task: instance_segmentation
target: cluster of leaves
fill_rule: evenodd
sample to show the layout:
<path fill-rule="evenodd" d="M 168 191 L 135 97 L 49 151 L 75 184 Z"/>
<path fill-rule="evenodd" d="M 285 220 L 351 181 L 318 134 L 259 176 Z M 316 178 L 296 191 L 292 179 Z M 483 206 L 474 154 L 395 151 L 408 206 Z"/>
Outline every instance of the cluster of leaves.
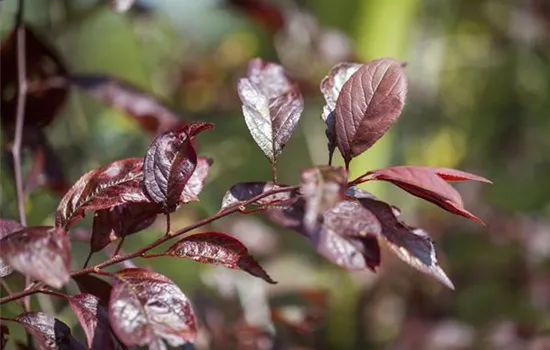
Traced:
<path fill-rule="evenodd" d="M 342 63 L 335 66 L 320 84 L 326 103 L 322 115 L 327 127 L 329 164 L 303 170 L 298 186 L 284 186 L 278 182 L 276 165 L 298 122 L 304 107 L 304 100 L 297 85 L 278 64 L 255 59 L 250 62 L 247 76 L 239 81 L 238 90 L 245 121 L 254 140 L 269 160 L 273 171 L 273 180 L 235 184 L 224 196 L 220 211 L 211 217 L 176 231 L 171 230 L 169 216 L 182 205 L 198 199 L 213 161 L 197 154 L 196 136 L 215 125 L 203 122 L 184 123 L 169 109 L 152 97 L 121 82 L 104 77 L 68 75 L 59 60 L 55 59 L 56 73 L 49 72 L 41 94 L 30 93 L 26 113 L 27 133 L 35 132 L 52 120 L 63 101 L 68 84 L 82 88 L 98 99 L 133 116 L 156 135 L 143 157 L 122 159 L 87 172 L 64 193 L 55 214 L 55 226 L 24 227 L 12 220 L 0 220 L 0 279 L 15 271 L 37 280 L 25 290 L 1 299 L 0 304 L 35 293 L 45 293 L 66 299 L 80 322 L 89 348 L 122 348 L 135 345 L 148 345 L 152 348 L 164 348 L 164 340 L 173 347 L 195 341 L 198 323 L 189 299 L 169 278 L 145 268 L 128 268 L 112 273 L 101 270 L 122 261 L 138 257 L 153 258 L 161 256 L 184 258 L 245 271 L 270 283 L 276 283 L 249 253 L 244 244 L 230 235 L 209 231 L 180 238 L 158 254 L 149 251 L 192 230 L 235 212 L 249 213 L 264 210 L 268 219 L 284 227 L 293 229 L 309 240 L 319 253 L 335 264 L 349 270 L 376 270 L 381 262 L 379 241 L 385 242 L 399 257 L 415 268 L 433 276 L 452 289 L 452 283 L 438 264 L 433 243 L 425 231 L 401 222 L 399 209 L 356 187 L 361 183 L 378 180 L 389 182 L 450 212 L 483 223 L 465 209 L 459 194 L 448 182 L 470 180 L 490 182 L 482 177 L 451 169 L 414 166 L 399 166 L 369 171 L 355 180 L 348 179 L 348 167 L 353 158 L 370 148 L 400 116 L 405 102 L 407 83 L 402 63 L 389 58 L 381 58 L 364 64 Z M 118 239 L 120 247 L 126 236 L 142 231 L 153 223 L 158 215 L 167 215 L 166 235 L 133 253 L 118 255 L 94 266 L 71 271 L 70 229 L 90 211 L 94 212 L 90 249 L 92 255 Z M 25 312 L 17 317 L 1 319 L 21 324 L 33 336 L 39 349 L 85 348 L 62 322 L 41 312 Z M 77 283 L 82 293 L 77 295 L 67 295 L 59 291 L 72 279 Z M 343 157 L 346 167 L 331 166 L 332 157 L 336 147 Z M 8 134 L 13 130 L 14 118 L 1 119 Z M 2 59 L 14 51 L 8 47 L 13 34 L 2 47 Z M 35 57 L 53 59 L 53 53 L 41 48 Z M 2 83 L 3 93 L 9 83 L 16 85 L 15 77 L 8 76 Z M 50 108 L 37 113 L 32 108 L 42 103 Z M 40 41 L 33 44 L 31 31 L 27 30 L 31 52 Z M 91 274 L 107 276 L 112 280 L 111 284 Z M 9 331 L 2 324 L 2 340 Z"/>

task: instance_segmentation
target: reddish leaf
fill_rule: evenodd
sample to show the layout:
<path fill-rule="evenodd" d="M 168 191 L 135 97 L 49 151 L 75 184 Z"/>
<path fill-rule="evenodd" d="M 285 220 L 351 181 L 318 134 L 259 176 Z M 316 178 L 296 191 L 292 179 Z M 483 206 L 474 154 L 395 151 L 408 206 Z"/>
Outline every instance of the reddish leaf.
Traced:
<path fill-rule="evenodd" d="M 393 252 L 401 259 L 413 267 L 436 278 L 448 287 L 454 289 L 453 284 L 439 265 L 437 260 L 434 246 L 432 241 L 426 232 L 420 229 L 408 226 L 400 221 L 398 217 L 398 213 L 388 204 L 378 200 L 370 198 L 360 198 L 361 204 L 376 216 L 382 225 L 382 236 Z"/>
<path fill-rule="evenodd" d="M 3 350 L 7 344 L 9 334 L 10 334 L 9 328 L 5 325 L 4 324 L 0 324 L 0 350 Z"/>
<path fill-rule="evenodd" d="M 108 105 L 132 117 L 140 124 L 142 128 L 154 134 L 168 130 L 183 124 L 179 116 L 172 111 L 162 103 L 155 97 L 146 92 L 139 89 L 126 82 L 111 77 L 98 75 L 75 75 L 68 78 L 70 83 L 82 89 L 95 99 Z"/>
<path fill-rule="evenodd" d="M 194 122 L 187 124 L 183 127 L 183 131 L 193 140 L 194 137 L 200 133 L 210 130 L 214 128 L 214 124 L 200 121 L 196 122 Z"/>
<path fill-rule="evenodd" d="M 71 259 L 69 238 L 63 230 L 46 226 L 37 226 L 24 228 L 5 237 L 0 240 L 0 252 L 2 257 L 16 270 L 35 279 L 42 281 L 55 288 L 60 288 L 69 281 L 70 277 L 69 272 Z"/>
<path fill-rule="evenodd" d="M 492 184 L 492 181 L 480 176 L 462 171 L 448 168 L 437 167 L 433 168 L 435 173 L 440 177 L 445 180 L 450 182 L 455 181 L 477 181 Z"/>
<path fill-rule="evenodd" d="M 198 196 L 202 190 L 206 181 L 207 175 L 208 177 L 209 170 L 213 163 L 213 159 L 204 157 L 198 157 L 197 161 L 197 165 L 194 171 L 184 188 L 180 197 L 180 201 L 183 203 L 187 203 L 193 201 L 197 201 L 199 200 Z"/>
<path fill-rule="evenodd" d="M 239 205 L 261 194 L 279 187 L 272 182 L 246 182 L 240 183 L 234 185 L 227 191 L 222 200 L 221 209 L 224 209 L 235 205 Z M 291 195 L 290 192 L 281 192 L 263 198 L 253 203 L 261 206 L 289 199 Z"/>
<path fill-rule="evenodd" d="M 153 224 L 158 214 L 162 212 L 162 207 L 154 203 L 127 203 L 107 209 L 100 210 L 95 212 L 94 217 L 92 235 L 90 243 L 92 252 L 98 252 L 110 243 L 125 236 L 141 231 L 145 229 Z"/>
<path fill-rule="evenodd" d="M 40 350 L 83 350 L 86 348 L 75 339 L 72 337 L 70 328 L 64 323 L 42 312 L 27 312 L 18 316 L 16 319 L 34 338 L 36 347 Z"/>
<path fill-rule="evenodd" d="M 119 271 L 116 275 L 109 305 L 109 314 L 112 328 L 125 345 L 145 345 L 156 342 L 163 337 L 172 347 L 195 341 L 197 329 L 195 316 L 188 299 L 174 283 L 163 275 L 144 269 L 135 268 Z"/>
<path fill-rule="evenodd" d="M 225 234 L 216 232 L 206 232 L 185 237 L 174 244 L 163 253 L 174 257 L 189 258 L 199 262 L 217 265 L 221 265 L 230 268 L 245 271 L 252 275 L 263 279 L 269 283 L 276 284 L 273 280 L 249 253 L 247 248 L 241 242 L 235 238 Z"/>
<path fill-rule="evenodd" d="M 83 293 L 88 293 L 93 295 L 97 297 L 100 303 L 104 306 L 109 306 L 109 300 L 112 289 L 110 284 L 104 280 L 89 274 L 86 275 L 81 275 L 73 276 L 73 280 L 78 284 L 79 290 Z"/>
<path fill-rule="evenodd" d="M 254 58 L 249 64 L 247 78 L 242 78 L 238 84 L 238 93 L 243 104 L 242 108 L 247 126 L 254 140 L 271 162 L 275 164 L 298 122 L 304 106 L 303 98 L 297 85 L 286 75 L 283 67 L 277 64 Z"/>
<path fill-rule="evenodd" d="M 110 163 L 97 169 L 92 170 L 83 175 L 72 187 L 65 195 L 58 205 L 56 216 L 56 225 L 60 227 L 68 228 L 77 221 L 83 218 L 85 210 L 98 210 L 110 208 L 121 204 L 130 203 L 145 203 L 150 201 L 142 191 L 140 183 L 143 177 L 143 158 L 129 158 Z"/>
<path fill-rule="evenodd" d="M 280 30 L 284 25 L 284 17 L 280 9 L 269 3 L 262 0 L 228 0 L 229 4 L 245 13 L 253 19 L 266 27 L 270 32 L 274 33 Z"/>
<path fill-rule="evenodd" d="M 302 172 L 300 189 L 305 201 L 304 227 L 308 230 L 312 230 L 316 227 L 324 212 L 334 206 L 343 199 L 345 189 L 347 185 L 347 172 L 343 167 L 320 166 L 307 169 Z"/>
<path fill-rule="evenodd" d="M 111 329 L 108 312 L 106 308 L 101 304 L 98 298 L 90 294 L 83 293 L 68 297 L 69 304 L 76 316 L 83 329 L 86 336 L 87 344 L 90 349 L 99 349 L 108 350 L 125 348 L 118 340 Z"/>
<path fill-rule="evenodd" d="M 60 58 L 53 48 L 48 45 L 37 36 L 31 28 L 25 26 L 26 72 L 29 85 L 34 89 L 29 89 L 26 96 L 25 113 L 25 126 L 42 127 L 49 124 L 55 117 L 64 103 L 67 95 L 66 87 L 47 86 L 43 84 L 48 78 L 66 75 L 66 70 Z M 1 68 L 0 73 L 0 89 L 2 97 L 1 109 L 0 113 L 2 125 L 11 139 L 15 127 L 18 87 L 17 32 L 15 27 L 1 44 L 0 53 Z"/>
<path fill-rule="evenodd" d="M 180 201 L 181 196 L 184 188 L 195 170 L 197 163 L 197 155 L 188 135 L 185 130 L 181 129 L 166 132 L 157 136 L 148 148 L 144 164 L 144 187 L 148 196 L 156 203 L 162 203 L 169 212 L 175 210 Z"/>
<path fill-rule="evenodd" d="M 371 61 L 359 68 L 347 81 L 343 86 L 337 101 L 335 110 L 336 118 L 335 122 L 336 128 L 337 144 L 347 166 L 353 158 L 372 146 L 391 126 L 397 119 L 401 113 L 404 105 L 407 89 L 407 82 L 401 63 L 393 59 L 387 58 L 382 58 Z"/>
<path fill-rule="evenodd" d="M 326 125 L 326 135 L 328 140 L 329 160 L 329 164 L 331 164 L 333 153 L 337 145 L 336 141 L 335 118 L 335 111 L 337 100 L 343 86 L 346 82 L 362 65 L 358 63 L 342 62 L 334 66 L 329 73 L 321 82 L 320 88 L 325 100 L 325 106 L 323 107 L 322 118 Z"/>
<path fill-rule="evenodd" d="M 0 240 L 5 237 L 12 233 L 23 229 L 23 226 L 18 222 L 13 220 L 5 219 L 0 219 Z M 6 277 L 13 272 L 13 268 L 5 261 L 0 256 L 0 278 Z"/>
<path fill-rule="evenodd" d="M 395 166 L 368 172 L 366 175 L 370 175 L 370 179 L 375 180 L 381 180 L 390 182 L 410 193 L 433 203 L 450 212 L 473 220 L 483 225 L 483 221 L 464 209 L 462 199 L 459 193 L 451 186 L 445 182 L 444 178 L 451 178 L 455 181 L 460 180 L 476 180 L 486 182 L 490 181 L 481 177 L 463 172 L 455 171 L 451 169 L 427 167 L 415 166 Z"/>

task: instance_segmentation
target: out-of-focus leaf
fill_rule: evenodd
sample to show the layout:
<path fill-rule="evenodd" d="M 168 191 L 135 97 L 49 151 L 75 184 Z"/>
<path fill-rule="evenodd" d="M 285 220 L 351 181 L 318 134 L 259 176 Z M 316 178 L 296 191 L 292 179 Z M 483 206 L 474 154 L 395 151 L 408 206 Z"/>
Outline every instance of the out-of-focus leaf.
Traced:
<path fill-rule="evenodd" d="M 109 304 L 109 314 L 112 327 L 119 339 L 128 346 L 135 345 L 146 345 L 164 339 L 172 346 L 178 346 L 188 342 L 194 342 L 197 330 L 195 316 L 188 299 L 174 283 L 165 276 L 145 269 L 135 268 L 121 270 L 116 274 Z"/>
<path fill-rule="evenodd" d="M 76 340 L 71 334 L 70 328 L 64 323 L 42 312 L 27 312 L 18 316 L 16 319 L 34 338 L 36 347 L 40 350 L 83 350 L 87 348 Z"/>
<path fill-rule="evenodd" d="M 279 187 L 272 182 L 246 182 L 240 183 L 234 185 L 227 191 L 222 200 L 221 209 L 224 209 L 230 206 L 241 204 L 261 194 Z M 256 205 L 267 205 L 271 203 L 275 203 L 281 201 L 288 200 L 291 196 L 291 192 L 280 192 L 263 198 L 255 202 Z"/>
<path fill-rule="evenodd" d="M 230 6 L 242 11 L 260 24 L 266 27 L 271 33 L 275 33 L 281 29 L 284 25 L 285 19 L 281 10 L 274 5 L 263 0 L 227 0 Z"/>
<path fill-rule="evenodd" d="M 184 188 L 195 170 L 197 163 L 197 156 L 194 148 L 190 140 L 190 136 L 182 129 L 169 131 L 159 135 L 155 138 L 147 150 L 144 165 L 144 179 L 143 184 L 147 194 L 155 203 L 163 204 L 167 211 L 173 211 L 179 203 Z"/>
<path fill-rule="evenodd" d="M 248 249 L 241 242 L 235 238 L 225 234 L 216 232 L 206 232 L 185 237 L 174 244 L 166 250 L 163 254 L 176 257 L 185 258 L 189 258 L 199 262 L 224 266 L 230 268 L 245 271 L 252 275 L 263 279 L 269 283 L 276 284 L 271 278 L 252 256 L 248 253 Z"/>
<path fill-rule="evenodd" d="M 425 199 L 454 214 L 463 216 L 484 225 L 483 221 L 464 209 L 463 201 L 458 191 L 446 182 L 445 179 L 451 179 L 451 181 L 475 180 L 490 183 L 490 181 L 482 177 L 451 169 L 416 166 L 396 166 L 367 172 L 368 179 L 387 181 L 418 197 Z"/>
<path fill-rule="evenodd" d="M 344 198 L 344 194 L 347 184 L 347 171 L 341 167 L 319 166 L 311 168 L 302 171 L 301 176 L 300 190 L 305 201 L 305 206 L 304 225 L 307 230 L 314 230 L 323 214 L 327 210 L 333 207 Z"/>
<path fill-rule="evenodd" d="M 398 217 L 398 212 L 388 204 L 378 200 L 370 198 L 359 198 L 360 203 L 377 217 L 382 227 L 381 235 L 394 253 L 401 259 L 418 270 L 434 277 L 451 289 L 454 289 L 453 284 L 439 265 L 437 260 L 434 246 L 432 241 L 428 235 L 424 230 L 408 226 L 400 221 Z"/>
<path fill-rule="evenodd" d="M 56 116 L 66 100 L 67 90 L 64 86 L 51 86 L 44 84 L 48 78 L 66 75 L 66 70 L 59 56 L 55 50 L 38 37 L 30 27 L 24 25 L 25 35 L 26 63 L 26 73 L 28 80 L 29 89 L 26 96 L 25 111 L 25 126 L 31 126 L 38 128 L 48 125 Z M 0 61 L 2 62 L 0 70 L 0 89 L 2 98 L 1 109 L 1 123 L 10 140 L 15 128 L 18 88 L 17 31 L 15 27 L 3 41 L 0 48 Z"/>
<path fill-rule="evenodd" d="M 94 215 L 92 235 L 90 243 L 92 253 L 99 251 L 112 242 L 125 236 L 141 231 L 145 229 L 153 224 L 158 214 L 162 212 L 162 207 L 155 203 L 126 203 L 107 209 L 96 211 Z"/>
<path fill-rule="evenodd" d="M 120 12 L 124 12 L 128 11 L 133 4 L 135 0 L 111 0 L 111 5 L 114 9 L 115 11 Z"/>
<path fill-rule="evenodd" d="M 5 325 L 4 324 L 0 324 L 0 350 L 3 350 L 7 344 L 9 334 L 10 334 L 9 328 Z"/>
<path fill-rule="evenodd" d="M 304 104 L 303 98 L 297 85 L 286 75 L 283 67 L 277 64 L 254 58 L 249 64 L 247 77 L 240 80 L 238 84 L 238 93 L 243 104 L 242 109 L 247 126 L 254 140 L 274 165 L 289 140 L 303 110 Z"/>
<path fill-rule="evenodd" d="M 98 210 L 110 208 L 121 204 L 130 203 L 145 203 L 150 201 L 143 193 L 140 183 L 143 177 L 143 158 L 129 158 L 110 163 L 97 169 L 92 170 L 83 175 L 72 187 L 65 195 L 58 205 L 56 216 L 56 225 L 60 227 L 68 228 L 77 221 L 83 218 L 85 210 Z"/>
<path fill-rule="evenodd" d="M 387 58 L 380 58 L 363 65 L 351 76 L 343 86 L 337 100 L 335 111 L 335 119 L 337 145 L 347 165 L 353 158 L 372 146 L 393 124 L 401 114 L 405 101 L 407 90 L 407 82 L 401 63 L 393 59 Z"/>
<path fill-rule="evenodd" d="M 28 227 L 12 233 L 0 240 L 0 252 L 2 257 L 16 270 L 35 279 L 42 281 L 55 288 L 60 288 L 69 281 L 70 277 L 69 273 L 70 269 L 71 255 L 70 242 L 67 234 L 61 228 L 54 228 L 47 226 L 37 226 L 35 227 Z"/>
<path fill-rule="evenodd" d="M 328 140 L 329 160 L 329 164 L 331 163 L 334 151 L 337 145 L 336 139 L 335 120 L 335 111 L 337 100 L 343 86 L 347 81 L 361 66 L 359 63 L 343 62 L 334 66 L 329 73 L 320 83 L 320 89 L 324 97 L 325 101 L 321 118 L 326 123 L 326 135 Z"/>
<path fill-rule="evenodd" d="M 142 128 L 154 134 L 172 129 L 184 124 L 180 117 L 162 103 L 155 97 L 148 93 L 137 88 L 126 82 L 108 76 L 96 75 L 74 75 L 68 78 L 70 83 L 82 89 L 95 99 L 108 105 L 132 117 L 140 124 Z"/>
<path fill-rule="evenodd" d="M 18 222 L 14 220 L 4 219 L 0 219 L 0 240 L 5 237 L 12 233 L 23 229 L 23 226 Z M 6 277 L 13 272 L 13 268 L 5 261 L 0 256 L 0 278 Z"/>
<path fill-rule="evenodd" d="M 97 297 L 86 293 L 80 294 L 68 297 L 69 304 L 79 321 L 86 336 L 87 344 L 90 349 L 101 349 L 108 350 L 121 349 L 125 348 L 118 340 L 112 331 L 110 325 L 109 317 L 107 309 L 102 305 Z"/>
<path fill-rule="evenodd" d="M 106 307 L 109 305 L 109 300 L 112 289 L 112 287 L 109 283 L 104 280 L 89 274 L 84 275 L 79 275 L 71 277 L 77 284 L 79 288 L 82 293 L 88 293 L 96 296 L 101 304 Z"/>
<path fill-rule="evenodd" d="M 186 203 L 199 200 L 198 196 L 202 190 L 206 181 L 207 175 L 208 177 L 209 170 L 213 163 L 213 159 L 205 157 L 198 157 L 197 161 L 197 165 L 193 173 L 184 187 L 181 195 L 179 200 L 183 203 Z"/>

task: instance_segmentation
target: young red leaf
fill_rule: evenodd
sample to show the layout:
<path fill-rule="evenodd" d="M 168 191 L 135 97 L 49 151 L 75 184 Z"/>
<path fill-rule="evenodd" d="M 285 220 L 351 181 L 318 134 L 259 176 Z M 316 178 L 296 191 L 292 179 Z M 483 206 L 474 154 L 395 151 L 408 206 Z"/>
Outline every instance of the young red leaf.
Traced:
<path fill-rule="evenodd" d="M 98 75 L 75 75 L 68 78 L 70 83 L 85 91 L 97 100 L 111 106 L 116 109 L 132 117 L 140 124 L 142 128 L 154 134 L 175 128 L 183 124 L 179 116 L 172 111 L 162 103 L 155 97 L 146 92 L 139 89 L 126 82 L 111 77 Z"/>
<path fill-rule="evenodd" d="M 297 85 L 286 75 L 283 67 L 277 64 L 254 58 L 249 64 L 247 77 L 240 80 L 238 84 L 238 92 L 243 105 L 242 109 L 247 126 L 253 138 L 273 165 L 275 164 L 284 147 L 288 142 L 293 131 L 298 122 L 304 107 L 303 98 Z"/>
<path fill-rule="evenodd" d="M 462 199 L 459 193 L 452 186 L 445 182 L 444 177 L 449 178 L 467 180 L 476 180 L 485 182 L 490 181 L 481 177 L 463 172 L 450 172 L 451 169 L 415 166 L 396 166 L 367 172 L 371 180 L 378 180 L 387 181 L 418 197 L 425 199 L 454 214 L 466 217 L 484 225 L 483 221 L 464 209 Z"/>
<path fill-rule="evenodd" d="M 359 200 L 363 206 L 375 215 L 382 226 L 382 236 L 392 251 L 401 259 L 413 267 L 436 278 L 448 287 L 454 289 L 453 284 L 439 265 L 437 260 L 434 246 L 432 241 L 426 232 L 420 229 L 408 226 L 400 221 L 396 212 L 390 205 L 381 201 L 370 198 L 361 198 Z"/>
<path fill-rule="evenodd" d="M 25 328 L 27 332 L 33 336 L 35 342 L 35 346 L 40 350 L 82 350 L 86 349 L 83 345 L 76 340 L 71 334 L 70 328 L 64 323 L 59 320 L 41 312 L 27 312 L 18 316 L 15 320 Z"/>
<path fill-rule="evenodd" d="M 433 168 L 435 173 L 440 177 L 445 180 L 450 182 L 457 181 L 477 181 L 492 184 L 492 181 L 478 175 L 473 174 L 458 170 L 447 168 L 437 167 Z"/>
<path fill-rule="evenodd" d="M 121 349 L 125 348 L 118 340 L 111 329 L 108 312 L 106 308 L 101 304 L 99 299 L 91 294 L 82 293 L 80 294 L 68 297 L 69 304 L 76 316 L 83 329 L 86 336 L 87 344 L 90 349 L 99 349 L 108 350 Z"/>
<path fill-rule="evenodd" d="M 317 225 L 319 220 L 325 211 L 333 207 L 344 198 L 344 194 L 347 183 L 347 172 L 343 167 L 319 166 L 302 171 L 301 178 L 300 190 L 305 201 L 304 227 L 308 230 L 313 230 Z"/>
<path fill-rule="evenodd" d="M 234 205 L 239 205 L 261 194 L 279 187 L 272 182 L 246 182 L 240 183 L 234 185 L 227 191 L 222 200 L 221 209 L 224 209 Z M 265 205 L 289 199 L 291 195 L 290 192 L 281 192 L 263 198 L 255 202 L 256 205 Z"/>
<path fill-rule="evenodd" d="M 337 100 L 335 111 L 336 138 L 338 147 L 347 166 L 352 159 L 372 146 L 390 128 L 400 115 L 404 106 L 407 90 L 407 83 L 404 71 L 400 62 L 390 58 L 381 58 L 366 63 L 354 73 L 343 86 Z"/>
<path fill-rule="evenodd" d="M 155 203 L 127 203 L 107 209 L 96 211 L 94 215 L 92 235 L 90 242 L 91 250 L 94 253 L 101 250 L 110 243 L 125 236 L 141 231 L 145 229 L 153 224 L 158 214 L 162 212 L 162 207 Z"/>
<path fill-rule="evenodd" d="M 362 65 L 358 63 L 343 62 L 335 65 L 328 74 L 321 82 L 320 89 L 324 97 L 325 101 L 321 118 L 326 123 L 326 135 L 328 140 L 329 160 L 329 165 L 332 161 L 333 153 L 337 145 L 336 139 L 335 120 L 335 111 L 337 100 L 343 86 L 346 82 Z"/>
<path fill-rule="evenodd" d="M 73 280 L 78 284 L 79 290 L 83 293 L 87 293 L 96 296 L 101 304 L 106 307 L 109 305 L 109 300 L 112 289 L 112 287 L 109 283 L 104 280 L 89 274 L 85 275 L 81 275 L 73 276 Z"/>
<path fill-rule="evenodd" d="M 198 157 L 197 161 L 197 165 L 193 173 L 189 179 L 182 192 L 179 200 L 183 203 L 187 203 L 193 201 L 197 201 L 199 200 L 198 196 L 202 190 L 206 181 L 207 175 L 208 177 L 209 170 L 213 163 L 213 159 L 205 157 Z"/>
<path fill-rule="evenodd" d="M 83 175 L 72 187 L 65 195 L 59 203 L 56 214 L 56 226 L 67 228 L 71 226 L 77 221 L 83 218 L 85 210 L 98 210 L 110 208 L 125 203 L 145 203 L 150 201 L 142 191 L 140 183 L 142 179 L 143 158 L 129 158 L 110 163 L 97 169 L 92 170 Z"/>
<path fill-rule="evenodd" d="M 71 256 L 70 251 L 70 242 L 68 236 L 62 229 L 45 226 L 37 226 L 35 227 L 28 227 L 12 233 L 0 240 L 0 252 L 2 257 L 16 270 L 35 279 L 42 281 L 55 288 L 60 288 L 69 281 L 70 277 L 69 273 L 70 269 Z"/>
<path fill-rule="evenodd" d="M 163 204 L 168 212 L 174 211 L 179 203 L 184 188 L 195 170 L 197 163 L 197 155 L 188 135 L 182 127 L 181 129 L 166 132 L 157 136 L 153 141 L 147 150 L 144 165 L 144 179 L 143 184 L 147 194 L 154 202 Z"/>
<path fill-rule="evenodd" d="M 245 271 L 252 275 L 263 279 L 269 283 L 276 284 L 273 280 L 249 253 L 247 248 L 237 239 L 228 235 L 216 232 L 206 232 L 185 237 L 174 244 L 166 250 L 163 254 L 176 257 L 189 258 L 199 262 L 224 266 L 230 268 Z"/>
<path fill-rule="evenodd" d="M 12 233 L 23 229 L 23 226 L 18 222 L 13 220 L 5 219 L 0 219 L 0 240 L 5 237 Z M 0 257 L 0 278 L 6 277 L 13 272 L 13 268 L 9 265 L 7 261 L 6 261 Z"/>
<path fill-rule="evenodd" d="M 116 274 L 109 304 L 109 315 L 112 328 L 121 341 L 128 346 L 135 345 L 146 345 L 163 338 L 172 346 L 182 345 L 186 342 L 194 342 L 197 333 L 195 316 L 188 299 L 173 282 L 161 274 L 144 269 L 134 268 L 121 270 Z"/>

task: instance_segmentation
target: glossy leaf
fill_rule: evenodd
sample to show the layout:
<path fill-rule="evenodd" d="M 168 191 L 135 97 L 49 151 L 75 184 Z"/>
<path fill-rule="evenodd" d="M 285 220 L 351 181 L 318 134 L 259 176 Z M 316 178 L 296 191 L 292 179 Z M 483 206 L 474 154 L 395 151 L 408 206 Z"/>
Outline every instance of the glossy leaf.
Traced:
<path fill-rule="evenodd" d="M 143 185 L 148 196 L 156 203 L 163 204 L 168 212 L 173 211 L 179 203 L 184 188 L 195 170 L 197 163 L 197 155 L 187 133 L 183 129 L 179 129 L 162 133 L 156 137 L 147 150 L 143 169 L 144 175 Z"/>
<path fill-rule="evenodd" d="M 234 205 L 239 205 L 251 199 L 268 191 L 275 189 L 279 187 L 272 182 L 246 182 L 240 183 L 234 185 L 227 191 L 222 200 L 221 209 L 224 209 Z M 291 195 L 290 192 L 280 192 L 263 198 L 258 200 L 253 204 L 260 205 L 266 205 L 289 199 Z"/>
<path fill-rule="evenodd" d="M 148 93 L 126 82 L 108 76 L 96 75 L 74 75 L 68 78 L 70 83 L 82 89 L 95 99 L 108 105 L 132 117 L 140 124 L 142 128 L 154 134 L 168 130 L 183 124 L 180 117 L 162 103 L 155 97 Z"/>
<path fill-rule="evenodd" d="M 263 279 L 269 283 L 276 284 L 271 278 L 252 256 L 248 253 L 248 249 L 241 242 L 235 238 L 225 234 L 216 232 L 206 232 L 185 237 L 174 244 L 165 251 L 164 254 L 176 257 L 187 258 L 203 263 L 221 265 L 233 269 L 242 270 L 247 272 L 252 275 Z"/>
<path fill-rule="evenodd" d="M 407 90 L 407 82 L 401 63 L 393 59 L 387 58 L 381 58 L 369 62 L 357 70 L 347 81 L 343 86 L 337 100 L 335 111 L 336 138 L 338 147 L 347 166 L 352 159 L 372 146 L 390 128 L 400 115 L 404 106 Z"/>
<path fill-rule="evenodd" d="M 70 243 L 68 236 L 62 229 L 45 226 L 38 226 L 24 228 L 5 237 L 0 240 L 0 252 L 2 257 L 16 270 L 35 279 L 42 281 L 54 288 L 60 288 L 69 281 L 70 277 L 69 273 L 71 260 Z"/>
<path fill-rule="evenodd" d="M 254 140 L 274 165 L 288 142 L 304 108 L 304 104 L 302 96 L 297 85 L 286 75 L 283 67 L 277 64 L 254 58 L 249 64 L 247 77 L 240 80 L 238 84 L 238 92 L 243 105 L 242 109 L 247 126 Z"/>
<path fill-rule="evenodd" d="M 116 274 L 110 299 L 109 310 L 111 324 L 115 333 L 125 345 L 145 345 L 157 341 L 161 338 L 165 339 L 172 347 L 195 341 L 197 329 L 195 316 L 188 299 L 174 283 L 163 275 L 145 269 L 133 268 L 120 271 Z"/>
<path fill-rule="evenodd" d="M 109 300 L 112 289 L 112 287 L 109 283 L 102 279 L 89 274 L 84 275 L 79 275 L 71 277 L 77 284 L 81 292 L 91 294 L 98 298 L 99 302 L 106 307 L 109 305 Z"/>
<path fill-rule="evenodd" d="M 95 252 L 99 251 L 112 242 L 125 236 L 144 230 L 154 223 L 158 214 L 162 212 L 162 207 L 155 203 L 127 203 L 107 209 L 100 210 L 95 212 L 93 223 L 92 236 L 90 241 L 91 251 Z"/>
<path fill-rule="evenodd" d="M 67 228 L 71 226 L 77 221 L 83 218 L 85 210 L 98 210 L 110 208 L 121 204 L 130 203 L 144 203 L 149 201 L 142 191 L 140 181 L 142 180 L 143 158 L 129 158 L 116 161 L 96 169 L 90 171 L 85 174 L 76 182 L 59 203 L 56 214 L 56 226 Z"/>
<path fill-rule="evenodd" d="M 490 181 L 479 176 L 449 169 L 417 166 L 395 166 L 368 172 L 369 179 L 387 181 L 392 183 L 406 191 L 416 196 L 429 201 L 454 214 L 466 217 L 475 221 L 483 225 L 483 221 L 472 214 L 465 209 L 460 194 L 450 185 L 444 180 L 449 177 L 453 181 L 474 180 L 488 182 Z"/>
<path fill-rule="evenodd" d="M 106 308 L 101 304 L 98 298 L 90 294 L 84 293 L 68 297 L 69 304 L 76 316 L 86 336 L 87 344 L 90 349 L 100 349 L 104 350 L 121 349 L 123 348 L 114 334 L 111 329 L 108 312 Z"/>
<path fill-rule="evenodd" d="M 326 125 L 326 135 L 328 140 L 329 160 L 329 165 L 332 161 L 333 153 L 337 145 L 336 139 L 335 120 L 335 111 L 337 100 L 343 86 L 347 81 L 361 66 L 359 63 L 343 62 L 335 65 L 326 77 L 321 81 L 320 88 L 325 100 L 325 106 L 323 107 L 322 118 Z"/>
<path fill-rule="evenodd" d="M 320 166 L 307 169 L 302 172 L 301 177 L 300 190 L 305 201 L 305 206 L 304 225 L 307 230 L 313 230 L 318 224 L 319 219 L 321 219 L 324 212 L 334 206 L 343 199 L 346 186 L 347 186 L 347 172 L 343 167 Z"/>
<path fill-rule="evenodd" d="M 33 337 L 35 342 L 35 346 L 40 350 L 82 350 L 86 349 L 83 345 L 76 340 L 71 334 L 70 328 L 64 323 L 59 320 L 41 312 L 27 312 L 18 316 L 16 319 Z"/>
<path fill-rule="evenodd" d="M 182 203 L 186 203 L 199 200 L 198 196 L 202 190 L 206 181 L 210 168 L 213 163 L 213 159 L 205 157 L 198 157 L 197 161 L 197 165 L 193 173 L 184 187 L 181 195 L 180 200 Z"/>
<path fill-rule="evenodd" d="M 429 236 L 424 230 L 408 226 L 400 221 L 398 217 L 398 211 L 388 204 L 378 200 L 369 198 L 360 199 L 361 204 L 377 217 L 382 226 L 382 236 L 388 244 L 392 251 L 401 259 L 413 267 L 436 278 L 448 287 L 454 289 L 453 284 L 439 265 L 433 243 Z"/>
<path fill-rule="evenodd" d="M 24 228 L 20 223 L 14 220 L 4 219 L 0 219 L 0 240 L 5 237 L 12 233 L 20 230 Z M 6 261 L 0 257 L 0 278 L 6 277 L 13 272 L 13 269 Z"/>

